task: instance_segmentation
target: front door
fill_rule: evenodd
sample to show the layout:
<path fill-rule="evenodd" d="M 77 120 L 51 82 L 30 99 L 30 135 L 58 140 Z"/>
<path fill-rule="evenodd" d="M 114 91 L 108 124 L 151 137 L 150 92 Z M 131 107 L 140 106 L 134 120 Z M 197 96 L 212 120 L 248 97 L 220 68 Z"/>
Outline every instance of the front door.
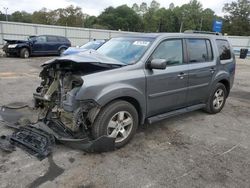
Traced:
<path fill-rule="evenodd" d="M 147 69 L 146 70 L 147 97 L 147 115 L 151 116 L 180 108 L 185 107 L 186 103 L 187 90 L 188 86 L 188 64 L 184 64 L 183 45 L 183 39 L 169 39 L 161 42 L 152 55 L 150 60 L 155 59 L 167 59 L 167 66 L 165 70 Z"/>
<path fill-rule="evenodd" d="M 46 51 L 45 46 L 45 45 L 47 41 L 46 36 L 39 36 L 35 38 L 32 45 L 32 53 L 35 54 L 42 54 Z"/>

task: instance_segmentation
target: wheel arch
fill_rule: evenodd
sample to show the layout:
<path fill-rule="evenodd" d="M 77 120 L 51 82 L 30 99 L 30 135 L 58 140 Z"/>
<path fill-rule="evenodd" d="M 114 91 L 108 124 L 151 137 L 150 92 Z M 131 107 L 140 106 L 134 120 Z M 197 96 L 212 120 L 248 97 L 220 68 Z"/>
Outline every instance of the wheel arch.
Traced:
<path fill-rule="evenodd" d="M 65 45 L 61 45 L 60 47 L 59 45 L 58 52 L 62 49 L 67 49 L 69 47 Z"/>
<path fill-rule="evenodd" d="M 230 92 L 230 82 L 226 79 L 222 79 L 218 81 L 218 83 L 222 83 L 225 87 L 227 91 L 227 96 L 226 96 L 227 98 Z"/>
<path fill-rule="evenodd" d="M 132 97 L 128 96 L 121 96 L 123 97 L 118 97 L 113 99 L 106 104 L 104 105 L 106 105 L 114 101 L 121 100 L 125 101 L 133 105 L 137 111 L 138 114 L 139 124 L 143 124 L 144 123 L 145 115 L 143 112 L 143 110 L 138 100 Z"/>
<path fill-rule="evenodd" d="M 22 46 L 19 47 L 19 52 L 20 54 L 21 50 L 25 48 L 28 49 L 28 50 L 31 55 L 31 47 L 27 45 L 24 45 Z"/>
<path fill-rule="evenodd" d="M 217 75 L 216 75 L 214 80 L 213 81 L 212 87 L 211 89 L 218 83 L 222 83 L 225 87 L 227 91 L 227 96 L 229 95 L 231 87 L 230 76 L 230 74 L 228 72 L 224 71 L 219 71 Z"/>

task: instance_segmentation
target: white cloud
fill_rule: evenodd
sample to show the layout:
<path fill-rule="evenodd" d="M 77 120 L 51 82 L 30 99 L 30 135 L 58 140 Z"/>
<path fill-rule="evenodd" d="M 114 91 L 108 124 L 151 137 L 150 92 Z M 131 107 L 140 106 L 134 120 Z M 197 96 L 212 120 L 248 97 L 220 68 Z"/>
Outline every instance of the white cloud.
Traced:
<path fill-rule="evenodd" d="M 11 13 L 15 11 L 19 11 L 24 10 L 28 12 L 32 12 L 38 10 L 39 10 L 44 7 L 48 9 L 52 9 L 63 8 L 68 6 L 72 4 L 76 6 L 76 5 L 81 7 L 84 13 L 86 13 L 90 15 L 96 15 L 100 14 L 103 10 L 109 6 L 118 6 L 123 4 L 127 4 L 128 6 L 132 6 L 133 3 L 142 4 L 140 3 L 145 2 L 149 5 L 152 0 L 125 0 L 127 1 L 121 0 L 107 0 L 103 1 L 99 0 L 17 0 L 19 1 L 13 0 L 1 0 L 0 5 L 0 10 L 3 11 L 3 7 L 8 7 L 8 11 Z M 223 15 L 222 10 L 224 3 L 233 1 L 231 0 L 201 0 L 199 1 L 203 4 L 203 8 L 210 8 L 215 11 L 215 13 L 219 15 Z M 168 8 L 170 3 L 172 2 L 177 6 L 181 6 L 181 5 L 189 2 L 189 0 L 158 0 L 162 7 Z"/>

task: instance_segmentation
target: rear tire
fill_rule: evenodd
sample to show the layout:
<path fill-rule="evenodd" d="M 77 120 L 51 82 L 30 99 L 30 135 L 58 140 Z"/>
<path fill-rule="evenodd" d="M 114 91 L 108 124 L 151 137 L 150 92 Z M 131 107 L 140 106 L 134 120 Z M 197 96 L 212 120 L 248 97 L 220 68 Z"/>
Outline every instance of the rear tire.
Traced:
<path fill-rule="evenodd" d="M 28 49 L 26 48 L 22 48 L 20 52 L 20 57 L 23 58 L 29 58 L 30 57 L 30 53 Z"/>
<path fill-rule="evenodd" d="M 116 138 L 115 143 L 115 147 L 118 148 L 122 147 L 128 143 L 132 138 L 136 132 L 138 125 L 138 115 L 137 111 L 133 105 L 125 101 L 119 100 L 112 102 L 104 107 L 99 113 L 96 118 L 92 126 L 92 134 L 94 138 L 95 139 L 96 139 L 101 136 L 105 135 Z"/>
<path fill-rule="evenodd" d="M 227 91 L 225 85 L 221 83 L 217 83 L 215 87 L 214 88 L 211 93 L 205 109 L 205 111 L 211 114 L 215 114 L 219 112 L 223 109 L 224 106 L 226 101 Z"/>
<path fill-rule="evenodd" d="M 64 52 L 66 49 L 67 48 L 61 48 L 59 51 L 59 56 L 62 56 Z"/>

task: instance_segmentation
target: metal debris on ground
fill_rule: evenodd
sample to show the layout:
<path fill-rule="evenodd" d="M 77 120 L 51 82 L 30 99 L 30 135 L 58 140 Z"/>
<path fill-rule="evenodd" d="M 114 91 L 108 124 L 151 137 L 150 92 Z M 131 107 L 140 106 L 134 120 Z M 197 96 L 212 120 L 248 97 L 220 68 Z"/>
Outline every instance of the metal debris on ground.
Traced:
<path fill-rule="evenodd" d="M 0 149 L 4 150 L 3 151 L 11 153 L 12 152 L 15 150 L 15 146 L 14 145 L 10 143 L 9 138 L 8 136 L 2 135 L 0 138 Z"/>

